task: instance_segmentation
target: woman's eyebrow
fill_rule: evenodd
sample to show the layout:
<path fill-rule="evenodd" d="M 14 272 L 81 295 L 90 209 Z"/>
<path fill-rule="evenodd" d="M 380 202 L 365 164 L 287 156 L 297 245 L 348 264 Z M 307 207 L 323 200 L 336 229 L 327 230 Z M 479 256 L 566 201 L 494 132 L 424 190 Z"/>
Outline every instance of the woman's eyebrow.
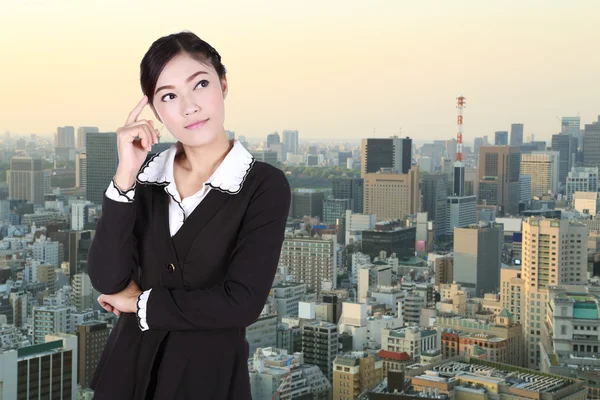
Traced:
<path fill-rule="evenodd" d="M 201 74 L 208 74 L 208 72 L 204 71 L 198 71 L 190 76 L 186 79 L 186 83 L 188 83 L 192 80 L 197 76 Z M 157 89 L 156 88 L 155 94 L 164 89 L 174 89 L 176 88 L 172 85 L 164 85 L 166 86 L 162 86 Z"/>

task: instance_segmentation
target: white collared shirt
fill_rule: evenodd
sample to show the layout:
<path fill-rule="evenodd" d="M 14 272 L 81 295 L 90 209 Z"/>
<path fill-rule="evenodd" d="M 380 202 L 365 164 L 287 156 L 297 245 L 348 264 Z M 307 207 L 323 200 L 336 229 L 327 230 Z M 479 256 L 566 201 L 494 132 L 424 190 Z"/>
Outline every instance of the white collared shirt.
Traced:
<path fill-rule="evenodd" d="M 238 140 L 234 140 L 232 148 L 210 178 L 206 181 L 201 189 L 193 195 L 187 197 L 182 200 L 176 186 L 173 174 L 174 159 L 179 149 L 179 142 L 175 143 L 168 149 L 156 154 L 146 162 L 138 174 L 132 188 L 122 190 L 116 186 L 113 179 L 105 192 L 106 197 L 114 201 L 130 203 L 134 201 L 136 184 L 154 184 L 163 186 L 165 191 L 169 196 L 169 224 L 171 237 L 179 230 L 187 218 L 202 201 L 211 190 L 217 190 L 234 195 L 240 192 L 246 177 L 254 162 L 254 158 L 243 146 Z M 146 317 L 148 298 L 152 289 L 148 289 L 139 295 L 136 312 L 139 326 L 142 331 L 149 330 Z"/>
<path fill-rule="evenodd" d="M 234 140 L 233 147 L 213 174 L 196 193 L 181 200 L 173 175 L 174 158 L 178 152 L 178 143 L 173 144 L 169 149 L 155 155 L 139 173 L 133 187 L 124 191 L 120 190 L 115 184 L 113 179 L 106 191 L 106 196 L 113 200 L 121 202 L 133 202 L 137 183 L 148 184 L 150 183 L 164 185 L 164 190 L 169 196 L 169 223 L 171 238 L 180 229 L 186 219 L 201 202 L 211 190 L 215 189 L 235 194 L 240 190 L 246 175 L 254 160 L 252 156 L 238 140 Z"/>

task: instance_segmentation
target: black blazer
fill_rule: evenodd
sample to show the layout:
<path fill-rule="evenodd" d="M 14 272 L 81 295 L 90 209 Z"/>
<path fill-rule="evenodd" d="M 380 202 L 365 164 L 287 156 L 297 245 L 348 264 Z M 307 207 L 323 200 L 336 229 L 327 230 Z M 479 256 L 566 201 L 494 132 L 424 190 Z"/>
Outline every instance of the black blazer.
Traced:
<path fill-rule="evenodd" d="M 248 369 L 249 348 L 245 336 L 245 328 L 255 322 L 263 309 L 272 285 L 280 255 L 291 197 L 289 184 L 283 172 L 268 164 L 252 160 L 237 194 L 214 187 L 188 217 L 174 236 L 169 236 L 168 197 L 163 185 L 137 181 L 133 203 L 122 203 L 103 197 L 103 209 L 88 255 L 88 271 L 93 287 L 103 294 L 117 293 L 125 288 L 133 278 L 143 291 L 152 288 L 147 305 L 147 322 L 150 330 L 141 331 L 135 313 L 122 314 L 111 333 L 91 382 L 91 388 L 95 390 L 95 399 L 251 399 Z M 141 170 L 150 162 L 153 156 L 148 158 Z"/>

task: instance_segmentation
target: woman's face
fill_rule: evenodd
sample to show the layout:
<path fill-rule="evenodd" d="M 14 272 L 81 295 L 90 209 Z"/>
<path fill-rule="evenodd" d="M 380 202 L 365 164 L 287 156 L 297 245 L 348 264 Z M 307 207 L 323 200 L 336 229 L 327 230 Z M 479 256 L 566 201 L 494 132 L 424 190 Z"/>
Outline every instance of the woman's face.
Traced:
<path fill-rule="evenodd" d="M 209 67 L 192 58 L 186 53 L 182 53 L 168 62 L 162 71 L 157 81 L 153 102 L 155 113 L 171 134 L 184 145 L 193 146 L 200 146 L 212 142 L 224 133 L 224 102 L 227 92 L 227 83 L 225 78 L 221 83 L 216 72 L 212 66 Z M 206 120 L 204 124 L 198 127 L 188 126 L 193 123 Z"/>

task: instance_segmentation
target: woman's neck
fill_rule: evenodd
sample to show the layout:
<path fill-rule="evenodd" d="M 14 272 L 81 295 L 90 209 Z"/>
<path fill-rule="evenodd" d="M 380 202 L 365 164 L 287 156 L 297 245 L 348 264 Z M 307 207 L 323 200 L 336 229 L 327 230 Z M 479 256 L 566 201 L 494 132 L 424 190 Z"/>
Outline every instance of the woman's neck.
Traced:
<path fill-rule="evenodd" d="M 183 150 L 177 157 L 177 161 L 181 167 L 188 170 L 195 175 L 204 176 L 210 176 L 218 167 L 229 152 L 233 145 L 233 140 L 229 140 L 224 134 L 219 136 L 219 139 L 205 145 L 194 147 L 183 145 L 180 141 L 178 144 Z"/>

